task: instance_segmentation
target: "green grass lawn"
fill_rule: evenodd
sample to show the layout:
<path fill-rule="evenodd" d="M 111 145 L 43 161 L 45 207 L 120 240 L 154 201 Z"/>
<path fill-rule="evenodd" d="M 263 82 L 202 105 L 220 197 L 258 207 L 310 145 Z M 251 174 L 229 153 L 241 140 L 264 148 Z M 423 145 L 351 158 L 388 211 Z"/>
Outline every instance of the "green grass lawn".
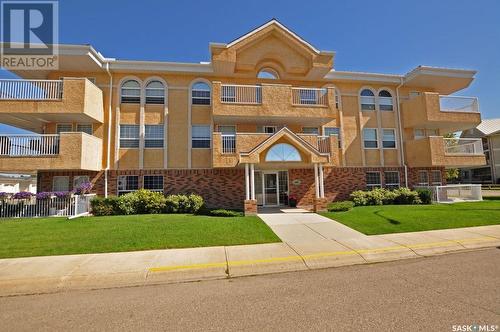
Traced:
<path fill-rule="evenodd" d="M 0 258 L 36 256 L 93 253 L 129 251 L 156 249 L 197 247 L 227 245 L 251 244 L 275 242 L 281 241 L 259 217 L 217 217 L 169 214 L 171 215 L 144 215 L 100 217 L 84 217 L 71 220 L 64 218 L 14 219 L 0 221 Z"/>
<path fill-rule="evenodd" d="M 321 213 L 325 216 L 340 222 L 367 235 L 420 231 L 442 229 L 477 226 L 500 224 L 500 200 L 487 200 L 480 202 L 461 203 L 449 204 L 419 205 L 398 205 L 376 206 L 356 207 L 347 212 L 333 212 Z"/>

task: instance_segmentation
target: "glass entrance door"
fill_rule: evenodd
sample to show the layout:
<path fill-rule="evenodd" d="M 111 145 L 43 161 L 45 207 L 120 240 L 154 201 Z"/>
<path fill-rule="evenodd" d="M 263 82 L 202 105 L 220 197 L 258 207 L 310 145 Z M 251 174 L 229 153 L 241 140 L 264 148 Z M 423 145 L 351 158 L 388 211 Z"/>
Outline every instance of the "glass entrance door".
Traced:
<path fill-rule="evenodd" d="M 278 173 L 263 173 L 264 201 L 264 206 L 275 206 L 279 205 L 279 194 L 278 187 L 279 189 L 278 178 Z"/>

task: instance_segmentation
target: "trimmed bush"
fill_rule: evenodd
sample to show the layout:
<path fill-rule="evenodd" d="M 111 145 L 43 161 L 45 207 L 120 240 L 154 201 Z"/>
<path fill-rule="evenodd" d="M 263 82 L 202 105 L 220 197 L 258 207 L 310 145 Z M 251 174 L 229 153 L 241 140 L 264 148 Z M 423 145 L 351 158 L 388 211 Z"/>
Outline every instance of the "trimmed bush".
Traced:
<path fill-rule="evenodd" d="M 367 191 L 363 191 L 359 190 L 351 193 L 350 196 L 351 199 L 355 205 L 356 206 L 363 206 L 367 205 Z"/>
<path fill-rule="evenodd" d="M 170 213 L 196 213 L 203 207 L 204 201 L 202 197 L 198 195 L 193 194 L 187 195 L 170 195 L 166 197 L 165 206 L 165 212 Z"/>
<path fill-rule="evenodd" d="M 327 209 L 330 212 L 342 212 L 351 210 L 354 206 L 354 203 L 351 201 L 341 201 L 337 202 L 333 202 L 328 204 Z"/>
<path fill-rule="evenodd" d="M 419 196 L 418 192 L 410 190 L 409 188 L 401 188 L 393 190 L 389 190 L 382 188 L 376 188 L 369 191 L 354 191 L 350 196 L 351 200 L 354 202 L 355 206 L 380 205 L 401 204 L 421 204 L 422 202 Z"/>
<path fill-rule="evenodd" d="M 239 217 L 244 215 L 240 212 L 231 210 L 221 209 L 213 209 L 215 210 L 210 210 L 209 213 L 210 216 L 223 217 Z"/>
<path fill-rule="evenodd" d="M 98 216 L 104 216 L 117 215 L 121 213 L 118 207 L 118 197 L 114 196 L 111 196 L 107 198 L 101 197 L 96 197 L 92 198 L 90 202 L 93 215 Z"/>
<path fill-rule="evenodd" d="M 417 192 L 422 204 L 431 204 L 432 202 L 432 191 L 428 189 L 417 189 L 416 192 Z"/>
<path fill-rule="evenodd" d="M 394 200 L 394 204 L 407 204 L 405 205 L 421 204 L 421 199 L 420 201 L 419 194 L 415 191 L 413 191 L 408 188 L 403 188 L 405 187 L 394 190 L 395 196 Z"/>

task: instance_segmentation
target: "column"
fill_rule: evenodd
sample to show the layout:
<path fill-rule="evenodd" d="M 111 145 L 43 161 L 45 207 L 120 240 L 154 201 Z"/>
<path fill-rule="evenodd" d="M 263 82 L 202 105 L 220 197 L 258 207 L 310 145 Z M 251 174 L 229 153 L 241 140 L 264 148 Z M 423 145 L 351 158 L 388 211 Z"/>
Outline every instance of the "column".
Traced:
<path fill-rule="evenodd" d="M 323 198 L 325 197 L 324 188 L 324 181 L 323 168 L 322 164 L 319 164 L 319 179 L 320 197 Z"/>
<path fill-rule="evenodd" d="M 245 164 L 245 182 L 246 198 L 244 199 L 248 200 L 250 199 L 250 195 L 249 180 L 249 164 Z"/>
<path fill-rule="evenodd" d="M 314 163 L 314 169 L 315 187 L 315 197 L 318 198 L 319 198 L 320 194 L 318 179 L 318 164 L 316 163 Z"/>
<path fill-rule="evenodd" d="M 255 183 L 254 174 L 255 170 L 254 168 L 254 164 L 250 164 L 250 175 L 251 193 L 251 200 L 255 200 Z"/>

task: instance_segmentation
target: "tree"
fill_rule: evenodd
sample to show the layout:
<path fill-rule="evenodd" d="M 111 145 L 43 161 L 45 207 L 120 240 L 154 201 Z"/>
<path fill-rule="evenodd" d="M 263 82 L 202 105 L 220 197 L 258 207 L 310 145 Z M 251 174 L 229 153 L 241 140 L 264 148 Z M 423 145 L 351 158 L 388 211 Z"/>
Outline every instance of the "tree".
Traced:
<path fill-rule="evenodd" d="M 458 179 L 460 172 L 458 168 L 448 168 L 450 169 L 446 169 L 445 177 L 447 181 Z M 457 138 L 455 134 L 456 133 L 448 133 L 442 136 L 445 138 Z M 457 144 L 458 144 L 458 140 L 455 142 L 452 143 Z"/>

